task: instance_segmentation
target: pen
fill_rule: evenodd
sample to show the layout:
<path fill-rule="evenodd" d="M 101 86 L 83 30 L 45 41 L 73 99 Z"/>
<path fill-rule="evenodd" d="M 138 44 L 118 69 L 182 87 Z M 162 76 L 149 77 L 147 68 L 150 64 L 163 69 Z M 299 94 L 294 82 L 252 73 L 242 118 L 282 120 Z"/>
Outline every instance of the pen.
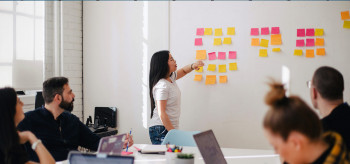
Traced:
<path fill-rule="evenodd" d="M 126 152 L 128 152 L 129 141 L 128 139 L 127 145 Z M 131 128 L 129 135 L 130 138 L 131 136 L 132 130 Z"/>

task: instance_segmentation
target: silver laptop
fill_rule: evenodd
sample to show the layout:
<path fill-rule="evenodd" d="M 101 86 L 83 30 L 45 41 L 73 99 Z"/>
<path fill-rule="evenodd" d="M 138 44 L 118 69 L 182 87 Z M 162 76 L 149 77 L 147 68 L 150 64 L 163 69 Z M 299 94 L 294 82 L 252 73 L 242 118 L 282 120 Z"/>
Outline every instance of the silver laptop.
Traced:
<path fill-rule="evenodd" d="M 83 153 L 75 151 L 71 151 L 68 156 L 68 158 L 69 164 L 102 164 L 100 163 L 107 164 L 134 164 L 134 157 L 132 156 L 120 156 L 115 155 L 99 154 Z"/>
<path fill-rule="evenodd" d="M 110 136 L 101 138 L 99 144 L 97 152 L 100 153 L 104 153 L 110 155 L 120 155 L 123 149 L 123 145 L 126 138 L 126 134 L 123 134 L 115 136 Z"/>
<path fill-rule="evenodd" d="M 204 132 L 193 135 L 194 139 L 197 144 L 199 150 L 206 164 L 227 164 L 227 163 L 222 152 L 218 143 L 212 130 L 209 130 Z"/>

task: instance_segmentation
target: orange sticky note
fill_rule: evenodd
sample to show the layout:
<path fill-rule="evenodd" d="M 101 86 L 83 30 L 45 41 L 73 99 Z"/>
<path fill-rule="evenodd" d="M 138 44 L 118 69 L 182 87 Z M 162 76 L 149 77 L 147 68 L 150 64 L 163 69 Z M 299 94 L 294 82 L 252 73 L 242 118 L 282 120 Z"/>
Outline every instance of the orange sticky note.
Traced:
<path fill-rule="evenodd" d="M 206 58 L 206 50 L 197 50 L 196 53 L 196 59 L 199 60 L 205 60 Z"/>
<path fill-rule="evenodd" d="M 316 38 L 316 40 L 315 45 L 318 46 L 324 46 L 324 38 Z"/>
<path fill-rule="evenodd" d="M 260 49 L 259 52 L 259 56 L 262 57 L 267 57 L 268 56 L 267 51 L 267 49 Z"/>
<path fill-rule="evenodd" d="M 277 34 L 275 35 L 271 35 L 271 45 L 281 45 L 282 43 L 281 34 Z"/>
<path fill-rule="evenodd" d="M 342 11 L 341 14 L 341 19 L 344 20 L 346 19 L 350 19 L 350 16 L 349 11 Z"/>
<path fill-rule="evenodd" d="M 198 70 L 194 70 L 197 72 L 203 72 L 203 65 L 201 68 L 200 66 Z"/>
<path fill-rule="evenodd" d="M 259 40 L 259 38 L 252 38 L 251 41 L 251 46 L 259 46 L 260 45 Z"/>
<path fill-rule="evenodd" d="M 227 35 L 235 35 L 235 27 L 228 27 L 227 30 Z"/>
<path fill-rule="evenodd" d="M 219 83 L 226 83 L 227 81 L 227 76 L 219 76 Z"/>
<path fill-rule="evenodd" d="M 301 49 L 295 49 L 294 51 L 294 55 L 297 56 L 302 56 L 303 52 Z"/>
<path fill-rule="evenodd" d="M 316 51 L 316 55 L 324 56 L 325 54 L 325 48 L 317 48 Z"/>
<path fill-rule="evenodd" d="M 216 84 L 216 75 L 206 75 L 206 79 L 205 84 L 208 85 Z"/>
<path fill-rule="evenodd" d="M 309 58 L 314 58 L 314 49 L 307 49 L 306 52 L 306 57 Z"/>
<path fill-rule="evenodd" d="M 195 81 L 201 81 L 202 79 L 202 75 L 195 75 L 194 80 Z"/>
<path fill-rule="evenodd" d="M 221 39 L 222 38 L 214 38 L 214 45 L 221 45 L 222 44 Z"/>
<path fill-rule="evenodd" d="M 229 70 L 233 71 L 231 70 L 237 70 L 237 63 L 229 63 Z"/>
<path fill-rule="evenodd" d="M 232 42 L 230 37 L 226 38 L 224 38 L 223 43 L 224 44 L 231 44 Z"/>
<path fill-rule="evenodd" d="M 266 47 L 267 49 L 269 41 L 270 40 L 265 39 L 261 39 L 260 46 L 262 47 Z"/>

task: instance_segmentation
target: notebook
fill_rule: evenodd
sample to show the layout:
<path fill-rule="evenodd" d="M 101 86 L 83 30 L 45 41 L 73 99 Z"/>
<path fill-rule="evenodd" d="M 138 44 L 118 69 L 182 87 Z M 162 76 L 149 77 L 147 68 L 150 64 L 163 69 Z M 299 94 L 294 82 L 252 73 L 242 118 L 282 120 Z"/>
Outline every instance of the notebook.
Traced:
<path fill-rule="evenodd" d="M 107 164 L 134 164 L 134 157 L 132 156 L 119 156 L 115 155 L 99 154 L 83 153 L 75 151 L 71 151 L 68 156 L 68 158 L 69 164 L 102 164 L 100 163 Z"/>
<path fill-rule="evenodd" d="M 122 153 L 123 147 L 124 142 L 126 137 L 126 134 L 122 134 L 120 135 L 114 136 L 110 136 L 101 138 L 99 144 L 97 152 L 100 153 L 104 153 L 110 155 L 119 155 Z"/>
<path fill-rule="evenodd" d="M 145 147 L 139 150 L 140 153 L 145 154 L 165 154 L 166 148 L 167 150 L 166 145 L 146 145 Z"/>
<path fill-rule="evenodd" d="M 218 143 L 212 130 L 209 130 L 204 132 L 193 135 L 194 139 L 197 144 L 199 150 L 206 164 L 227 164 L 227 163 L 222 152 Z"/>

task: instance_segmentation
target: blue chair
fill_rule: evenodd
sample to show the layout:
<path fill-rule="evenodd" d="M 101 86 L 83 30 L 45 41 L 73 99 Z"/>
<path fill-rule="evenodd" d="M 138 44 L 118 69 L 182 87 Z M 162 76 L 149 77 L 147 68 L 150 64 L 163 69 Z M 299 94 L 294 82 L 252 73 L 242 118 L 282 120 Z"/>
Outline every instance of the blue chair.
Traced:
<path fill-rule="evenodd" d="M 197 146 L 195 141 L 193 137 L 194 134 L 200 133 L 200 131 L 185 131 L 174 129 L 172 130 L 170 130 L 165 137 L 162 143 L 162 145 L 169 143 L 173 145 L 180 146 L 193 146 L 193 147 Z"/>

